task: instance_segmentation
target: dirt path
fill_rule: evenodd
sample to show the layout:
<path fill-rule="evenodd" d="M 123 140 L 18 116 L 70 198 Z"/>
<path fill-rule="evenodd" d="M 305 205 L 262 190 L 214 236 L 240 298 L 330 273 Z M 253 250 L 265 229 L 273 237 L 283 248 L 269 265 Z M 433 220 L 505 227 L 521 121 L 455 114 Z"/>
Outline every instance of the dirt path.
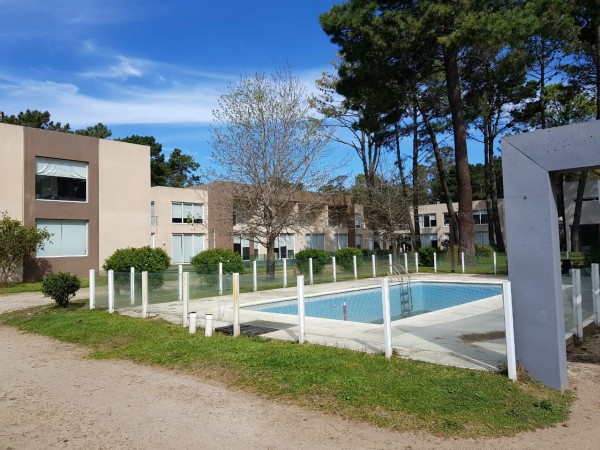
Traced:
<path fill-rule="evenodd" d="M 155 448 L 258 449 L 500 449 L 597 449 L 600 441 L 600 366 L 581 363 L 570 363 L 570 378 L 578 397 L 568 421 L 553 428 L 507 438 L 488 440 L 443 440 L 423 434 L 389 432 L 363 424 L 350 422 L 305 409 L 279 404 L 186 376 L 122 361 L 93 361 L 85 358 L 86 350 L 40 336 L 26 334 L 7 327 L 0 327 L 0 449 L 98 448 L 145 449 Z"/>

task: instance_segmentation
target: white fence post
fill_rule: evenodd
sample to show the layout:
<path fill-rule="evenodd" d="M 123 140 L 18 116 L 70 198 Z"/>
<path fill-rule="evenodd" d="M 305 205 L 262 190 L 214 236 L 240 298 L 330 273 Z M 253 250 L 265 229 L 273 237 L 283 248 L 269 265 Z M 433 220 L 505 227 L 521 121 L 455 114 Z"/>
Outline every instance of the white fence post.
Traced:
<path fill-rule="evenodd" d="M 257 264 L 255 259 L 253 262 L 253 290 L 255 293 L 258 289 L 257 272 Z"/>
<path fill-rule="evenodd" d="M 437 252 L 434 252 L 433 255 L 434 271 L 434 273 L 437 273 Z"/>
<path fill-rule="evenodd" d="M 178 267 L 178 300 L 181 301 L 183 300 L 183 264 L 179 264 Z"/>
<path fill-rule="evenodd" d="M 218 263 L 218 275 L 219 291 L 219 295 L 223 295 L 223 265 L 220 261 L 220 263 Z"/>
<path fill-rule="evenodd" d="M 189 272 L 184 272 L 183 275 L 182 310 L 182 326 L 187 328 L 188 324 L 188 320 L 189 298 Z"/>
<path fill-rule="evenodd" d="M 572 289 L 573 313 L 576 325 L 576 334 L 577 338 L 582 339 L 583 337 L 583 329 L 582 306 L 581 283 L 580 269 L 571 269 L 572 283 Z"/>
<path fill-rule="evenodd" d="M 143 270 L 142 275 L 142 318 L 146 318 L 147 316 L 148 300 L 148 272 Z"/>
<path fill-rule="evenodd" d="M 415 252 L 415 272 L 418 273 L 419 273 L 419 265 L 418 252 Z"/>
<path fill-rule="evenodd" d="M 496 252 L 493 252 L 493 263 L 494 273 L 496 276 L 497 272 L 497 257 Z"/>
<path fill-rule="evenodd" d="M 517 378 L 516 357 L 514 335 L 514 328 L 512 306 L 512 300 L 511 285 L 510 281 L 504 281 L 502 284 L 503 299 L 505 320 L 505 331 L 507 359 L 508 378 L 516 382 Z"/>
<path fill-rule="evenodd" d="M 304 275 L 297 275 L 297 291 L 298 311 L 299 333 L 299 343 L 302 344 L 305 342 L 305 320 L 304 297 Z"/>
<path fill-rule="evenodd" d="M 287 287 L 287 258 L 283 258 L 283 286 L 284 288 Z"/>
<path fill-rule="evenodd" d="M 391 323 L 390 301 L 389 296 L 389 278 L 382 278 L 382 297 L 383 315 L 384 337 L 384 349 L 385 357 L 389 359 L 392 355 L 392 346 Z"/>
<path fill-rule="evenodd" d="M 114 271 L 109 269 L 108 274 L 108 312 L 113 314 L 114 310 Z"/>
<path fill-rule="evenodd" d="M 373 253 L 372 258 L 372 272 L 373 278 L 376 278 L 376 257 Z"/>
<path fill-rule="evenodd" d="M 337 280 L 337 274 L 336 261 L 336 257 L 334 256 L 332 256 L 332 262 L 333 280 L 334 284 Z"/>
<path fill-rule="evenodd" d="M 309 258 L 309 279 L 310 285 L 313 285 L 314 280 L 313 277 L 313 259 L 311 258 Z"/>
<path fill-rule="evenodd" d="M 405 251 L 404 256 L 404 265 L 405 271 L 407 274 L 409 270 L 408 267 L 408 255 Z"/>
<path fill-rule="evenodd" d="M 131 266 L 130 271 L 130 302 L 131 306 L 134 306 L 135 302 L 135 268 Z"/>
<path fill-rule="evenodd" d="M 240 314 L 239 295 L 239 273 L 233 273 L 233 303 L 234 315 L 233 332 L 233 336 L 236 337 L 240 335 L 240 319 L 239 312 Z"/>
<path fill-rule="evenodd" d="M 358 278 L 357 271 L 357 256 L 355 255 L 353 255 L 353 265 L 354 279 L 356 280 Z"/>
<path fill-rule="evenodd" d="M 195 334 L 197 330 L 197 313 L 195 312 L 190 312 L 189 315 L 189 333 L 191 334 Z"/>
<path fill-rule="evenodd" d="M 89 273 L 89 308 L 90 310 L 95 309 L 95 270 L 90 268 Z"/>
<path fill-rule="evenodd" d="M 393 274 L 393 258 L 392 254 L 389 254 L 388 257 L 388 274 L 391 275 Z"/>
<path fill-rule="evenodd" d="M 465 256 L 464 252 L 461 252 L 461 259 L 462 273 L 465 273 Z"/>
<path fill-rule="evenodd" d="M 600 326 L 600 268 L 600 264 L 594 263 L 591 265 L 592 277 L 592 286 L 593 298 L 594 318 L 596 326 Z"/>

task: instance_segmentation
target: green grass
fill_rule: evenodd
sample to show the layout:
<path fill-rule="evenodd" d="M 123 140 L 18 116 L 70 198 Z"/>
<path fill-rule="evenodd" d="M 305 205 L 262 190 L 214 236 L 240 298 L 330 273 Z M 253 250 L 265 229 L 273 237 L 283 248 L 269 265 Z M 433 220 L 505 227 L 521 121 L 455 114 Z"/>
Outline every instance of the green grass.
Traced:
<path fill-rule="evenodd" d="M 42 282 L 40 281 L 38 282 L 25 282 L 11 283 L 6 287 L 0 287 L 0 296 L 10 294 L 30 292 L 41 292 L 42 288 Z M 81 278 L 81 287 L 85 288 L 89 287 L 89 280 L 86 278 Z"/>
<path fill-rule="evenodd" d="M 572 400 L 571 393 L 562 394 L 532 382 L 511 382 L 502 374 L 467 370 L 396 358 L 388 360 L 381 355 L 373 355 L 317 345 L 291 343 L 244 337 L 234 338 L 218 334 L 208 339 L 201 334 L 191 335 L 184 328 L 158 320 L 132 318 L 85 309 L 82 304 L 76 304 L 66 309 L 43 307 L 0 315 L 0 324 L 9 325 L 90 348 L 90 357 L 98 359 L 125 359 L 144 364 L 156 365 L 210 379 L 272 399 L 310 408 L 350 419 L 365 421 L 391 430 L 404 431 L 424 430 L 439 436 L 466 437 L 483 437 L 509 435 L 537 428 L 551 426 L 566 419 Z"/>

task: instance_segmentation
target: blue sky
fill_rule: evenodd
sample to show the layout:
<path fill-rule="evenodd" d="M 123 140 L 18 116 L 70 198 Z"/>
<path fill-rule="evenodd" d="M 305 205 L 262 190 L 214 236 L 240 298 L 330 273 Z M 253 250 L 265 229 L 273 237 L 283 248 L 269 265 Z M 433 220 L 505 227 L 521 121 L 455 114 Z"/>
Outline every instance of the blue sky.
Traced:
<path fill-rule="evenodd" d="M 113 131 L 113 138 L 135 134 L 156 136 L 167 154 L 175 147 L 193 155 L 203 165 L 209 164 L 211 112 L 229 84 L 243 75 L 251 75 L 258 71 L 270 73 L 288 64 L 311 91 L 323 71 L 330 70 L 329 62 L 335 58 L 336 50 L 320 27 L 317 17 L 339 1 L 327 0 L 284 1 L 280 0 L 229 1 L 87 0 L 70 1 L 0 0 L 0 111 L 10 115 L 26 109 L 49 110 L 54 121 L 69 122 L 74 130 L 102 122 Z M 349 153 L 349 149 L 332 145 L 331 151 L 338 160 Z M 361 170 L 355 155 L 346 171 L 355 175 Z"/>

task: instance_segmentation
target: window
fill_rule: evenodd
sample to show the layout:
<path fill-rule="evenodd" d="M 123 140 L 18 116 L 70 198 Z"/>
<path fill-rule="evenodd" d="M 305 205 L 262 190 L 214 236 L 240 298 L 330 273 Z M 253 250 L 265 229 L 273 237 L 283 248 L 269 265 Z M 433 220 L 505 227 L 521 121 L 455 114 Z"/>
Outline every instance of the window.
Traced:
<path fill-rule="evenodd" d="M 251 240 L 244 237 L 240 235 L 234 235 L 233 240 L 233 250 L 242 256 L 243 260 L 250 260 L 250 248 Z M 258 242 L 254 240 L 253 244 L 254 254 L 255 259 L 258 254 Z"/>
<path fill-rule="evenodd" d="M 310 249 L 325 250 L 325 234 L 306 234 L 306 239 L 305 248 Z"/>
<path fill-rule="evenodd" d="M 421 228 L 428 227 L 433 227 L 437 226 L 436 215 L 437 214 L 426 214 L 424 215 L 419 215 L 419 225 Z"/>
<path fill-rule="evenodd" d="M 475 235 L 475 242 L 479 244 L 488 245 L 489 245 L 489 233 L 487 232 L 476 232 Z"/>
<path fill-rule="evenodd" d="M 86 162 L 73 161 L 48 158 L 36 157 L 36 172 L 35 189 L 36 199 L 47 200 L 55 200 L 85 202 L 87 201 L 87 188 L 88 166 Z"/>
<path fill-rule="evenodd" d="M 361 214 L 355 214 L 355 228 L 357 229 L 361 229 L 363 224 L 363 218 Z"/>
<path fill-rule="evenodd" d="M 157 226 L 157 218 L 155 210 L 155 203 L 153 200 L 151 203 L 151 226 Z"/>
<path fill-rule="evenodd" d="M 449 227 L 450 219 L 450 214 L 446 212 L 444 213 L 443 214 L 443 226 L 448 227 Z"/>
<path fill-rule="evenodd" d="M 294 258 L 294 251 L 295 247 L 294 243 L 295 239 L 295 235 L 291 234 L 281 233 L 277 238 L 275 242 L 275 253 L 277 258 Z"/>
<path fill-rule="evenodd" d="M 337 228 L 342 227 L 342 213 L 341 211 L 333 210 L 330 209 L 328 212 L 328 223 L 329 227 Z"/>
<path fill-rule="evenodd" d="M 348 234 L 344 234 L 336 233 L 334 237 L 335 249 L 337 250 L 341 249 L 349 247 L 348 246 Z"/>
<path fill-rule="evenodd" d="M 422 234 L 421 235 L 421 243 L 422 247 L 437 247 L 438 245 L 438 241 L 437 234 L 433 233 L 424 233 Z"/>
<path fill-rule="evenodd" d="M 172 234 L 172 261 L 174 264 L 183 263 L 189 263 L 191 258 L 203 250 L 203 234 Z"/>
<path fill-rule="evenodd" d="M 473 221 L 475 225 L 483 225 L 488 224 L 488 215 L 486 210 L 477 210 L 473 211 Z"/>
<path fill-rule="evenodd" d="M 362 247 L 362 235 L 357 234 L 355 237 L 355 244 L 356 248 L 361 249 Z"/>
<path fill-rule="evenodd" d="M 174 202 L 172 205 L 172 223 L 199 224 L 203 223 L 203 204 L 183 203 L 178 203 Z"/>
<path fill-rule="evenodd" d="M 36 256 L 40 258 L 68 256 L 87 256 L 87 221 L 65 220 L 37 220 L 36 225 L 37 229 L 45 229 L 53 235 L 44 244 L 44 248 L 37 250 Z"/>

